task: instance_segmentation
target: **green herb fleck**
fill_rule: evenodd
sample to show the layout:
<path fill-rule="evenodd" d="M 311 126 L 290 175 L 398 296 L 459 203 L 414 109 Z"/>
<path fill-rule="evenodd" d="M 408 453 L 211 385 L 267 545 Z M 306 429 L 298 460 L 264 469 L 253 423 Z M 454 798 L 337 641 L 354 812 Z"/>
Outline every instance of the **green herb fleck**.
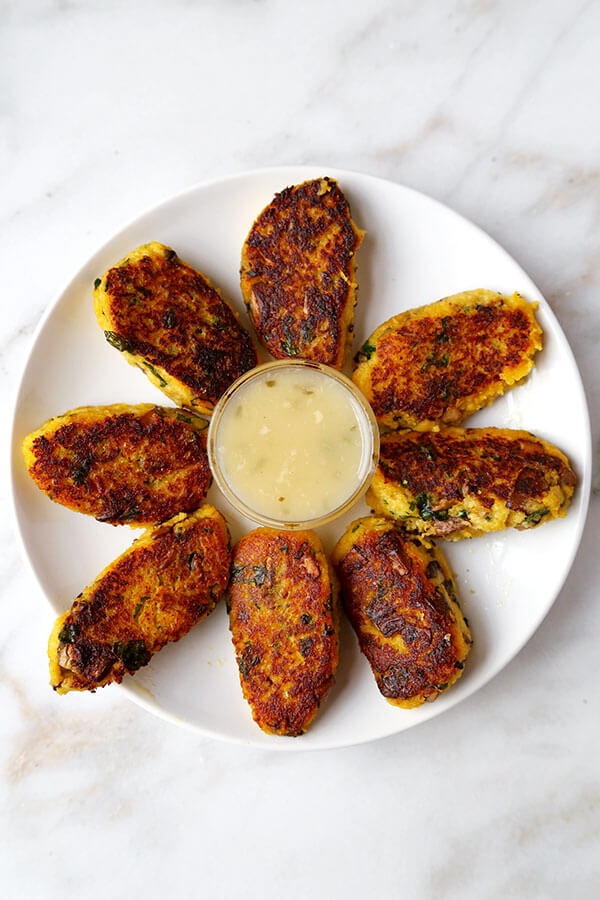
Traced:
<path fill-rule="evenodd" d="M 149 600 L 149 596 L 143 596 L 140 600 L 136 605 L 134 609 L 133 616 L 133 620 L 137 620 L 145 604 Z"/>
<path fill-rule="evenodd" d="M 177 318 L 175 310 L 173 308 L 169 308 L 164 314 L 162 318 L 162 324 L 165 329 L 170 329 L 174 328 L 177 323 Z"/>
<path fill-rule="evenodd" d="M 261 587 L 266 581 L 268 572 L 264 564 L 258 565 L 236 566 L 232 567 L 231 579 L 231 583 L 254 584 Z"/>
<path fill-rule="evenodd" d="M 143 362 L 145 367 L 158 381 L 160 387 L 166 387 L 167 383 L 154 366 L 147 362 Z"/>
<path fill-rule="evenodd" d="M 421 372 L 425 372 L 431 368 L 443 368 L 448 366 L 449 360 L 449 354 L 446 352 L 438 356 L 434 353 L 430 353 L 421 366 Z"/>
<path fill-rule="evenodd" d="M 79 626 L 74 623 L 65 623 L 58 634 L 58 638 L 59 642 L 70 644 L 75 643 L 75 642 L 79 636 L 80 630 Z"/>
<path fill-rule="evenodd" d="M 291 337 L 286 337 L 281 340 L 280 344 L 281 348 L 286 355 L 291 356 L 297 356 L 299 353 L 299 348 L 293 344 Z"/>
<path fill-rule="evenodd" d="M 147 665 L 151 658 L 151 654 L 143 640 L 132 640 L 123 642 L 119 641 L 113 644 L 113 651 L 118 658 L 121 659 L 125 666 L 130 671 L 135 671 L 145 665 Z"/>
<path fill-rule="evenodd" d="M 451 321 L 451 317 L 447 316 L 442 318 L 441 323 L 441 330 L 436 336 L 436 340 L 438 344 L 445 343 L 449 343 L 450 339 L 447 329 Z"/>
<path fill-rule="evenodd" d="M 533 526 L 538 524 L 543 517 L 549 513 L 549 509 L 545 508 L 542 508 L 527 515 L 523 522 L 523 526 Z"/>
<path fill-rule="evenodd" d="M 375 345 L 372 344 L 368 341 L 364 343 L 359 352 L 359 355 L 363 356 L 367 360 L 371 358 L 376 349 Z"/>
<path fill-rule="evenodd" d="M 112 331 L 105 331 L 104 334 L 106 339 L 109 344 L 121 352 L 131 352 L 132 347 L 130 341 L 117 333 Z"/>
<path fill-rule="evenodd" d="M 447 520 L 449 513 L 447 509 L 436 510 L 432 506 L 430 496 L 425 492 L 421 492 L 415 498 L 415 503 L 421 518 L 425 521 L 432 519 L 443 521 Z"/>
<path fill-rule="evenodd" d="M 313 339 L 315 335 L 315 328 L 305 323 L 303 323 L 300 331 L 302 340 L 305 344 L 310 343 Z"/>
<path fill-rule="evenodd" d="M 77 486 L 81 486 L 85 482 L 92 464 L 92 460 L 90 458 L 86 458 L 77 461 L 73 468 L 71 476 L 74 484 Z"/>
<path fill-rule="evenodd" d="M 260 657 L 256 655 L 248 659 L 241 657 L 238 661 L 238 666 L 240 674 L 243 678 L 247 678 L 252 668 L 260 663 Z"/>

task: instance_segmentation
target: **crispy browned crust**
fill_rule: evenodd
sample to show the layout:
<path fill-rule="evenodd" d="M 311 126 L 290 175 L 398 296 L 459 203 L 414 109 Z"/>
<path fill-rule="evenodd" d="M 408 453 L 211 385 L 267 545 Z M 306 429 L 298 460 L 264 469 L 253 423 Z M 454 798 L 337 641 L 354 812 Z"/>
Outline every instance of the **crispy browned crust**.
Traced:
<path fill-rule="evenodd" d="M 190 512 L 199 507 L 205 498 L 211 482 L 211 476 L 206 449 L 207 422 L 184 409 L 174 409 L 145 404 L 133 405 L 116 404 L 108 406 L 81 407 L 51 419 L 26 437 L 23 443 L 24 459 L 31 478 L 49 498 L 73 510 L 112 524 L 149 525 L 164 521 L 179 512 Z"/>
<path fill-rule="evenodd" d="M 179 640 L 198 622 L 212 611 L 228 585 L 231 554 L 228 530 L 224 518 L 215 508 L 207 504 L 189 516 L 180 515 L 146 532 L 100 574 L 75 600 L 70 610 L 57 620 L 49 641 L 51 685 L 60 694 L 73 690 L 93 690 L 112 682 L 120 683 L 126 674 L 133 674 L 167 643 Z"/>
<path fill-rule="evenodd" d="M 219 398 L 234 380 L 257 363 L 257 353 L 251 339 L 221 294 L 205 275 L 181 261 L 174 250 L 156 241 L 136 249 L 97 280 L 94 292 L 96 316 L 110 344 L 118 349 L 129 362 L 140 367 L 152 382 L 176 403 L 204 414 L 210 414 Z"/>
<path fill-rule="evenodd" d="M 337 583 L 318 536 L 312 531 L 285 532 L 262 527 L 244 536 L 234 549 L 232 574 L 228 602 L 230 624 L 243 694 L 251 709 L 254 720 L 263 731 L 280 735 L 297 736 L 305 732 L 313 720 L 324 697 L 333 683 L 338 661 L 338 601 Z"/>
<path fill-rule="evenodd" d="M 381 694 L 393 705 L 410 708 L 435 699 L 461 676 L 471 644 L 470 630 L 459 605 L 454 581 L 444 557 L 434 545 L 404 534 L 389 519 L 365 517 L 351 524 L 334 549 L 333 558 L 340 579 L 343 606 L 358 638 L 360 648 L 368 661 Z"/>
<path fill-rule="evenodd" d="M 355 277 L 355 255 L 364 235 L 352 221 L 348 203 L 336 181 L 327 177 L 311 180 L 282 190 L 256 219 L 243 245 L 241 264 L 241 289 L 252 322 L 259 338 L 274 358 L 301 357 L 342 369 L 351 343 L 357 288 Z"/>
<path fill-rule="evenodd" d="M 366 498 L 375 511 L 401 520 L 404 528 L 424 534 L 456 540 L 510 527 L 528 529 L 566 514 L 576 483 L 576 476 L 566 456 L 552 444 L 525 431 L 494 428 L 447 428 L 436 432 L 406 431 L 381 435 L 379 464 Z"/>
<path fill-rule="evenodd" d="M 522 381 L 532 368 L 534 355 L 542 346 L 542 333 L 534 315 L 536 304 L 529 303 L 518 294 L 506 296 L 488 290 L 475 290 L 461 293 L 394 316 L 374 331 L 357 355 L 353 379 L 369 400 L 380 424 L 389 428 L 430 429 L 444 424 L 456 425 Z"/>

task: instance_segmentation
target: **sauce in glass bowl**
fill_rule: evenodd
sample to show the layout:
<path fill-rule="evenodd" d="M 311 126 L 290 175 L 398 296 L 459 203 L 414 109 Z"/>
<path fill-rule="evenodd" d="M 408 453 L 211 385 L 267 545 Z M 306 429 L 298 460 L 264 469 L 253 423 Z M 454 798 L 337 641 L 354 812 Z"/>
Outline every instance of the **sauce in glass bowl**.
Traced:
<path fill-rule="evenodd" d="M 288 528 L 316 526 L 339 516 L 363 495 L 373 475 L 379 453 L 379 433 L 372 410 L 363 395 L 345 375 L 322 364 L 301 360 L 278 360 L 257 367 L 244 374 L 227 390 L 215 408 L 208 433 L 208 454 L 215 481 L 228 500 L 245 516 L 263 524 Z"/>

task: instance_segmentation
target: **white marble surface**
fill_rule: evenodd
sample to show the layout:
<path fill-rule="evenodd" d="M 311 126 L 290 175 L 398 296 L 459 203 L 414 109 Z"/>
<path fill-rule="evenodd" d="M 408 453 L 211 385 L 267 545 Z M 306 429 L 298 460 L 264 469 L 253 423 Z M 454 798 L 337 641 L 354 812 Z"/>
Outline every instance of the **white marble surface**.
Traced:
<path fill-rule="evenodd" d="M 3 441 L 1 544 L 3 630 L 0 639 L 0 895 L 8 900 L 76 897 L 274 897 L 535 898 L 596 898 L 600 891 L 600 726 L 598 679 L 600 482 L 598 477 L 600 192 L 600 3 L 589 0 L 380 0 L 351 4 L 337 0 L 197 0 L 122 2 L 115 0 L 6 0 L 0 6 L 0 242 L 3 306 L 0 339 L 3 413 L 8 416 L 36 324 L 77 268 L 121 225 L 152 205 L 202 180 L 258 167 L 305 162 L 352 169 L 407 184 L 446 203 L 490 232 L 525 268 L 550 302 L 573 348 L 587 391 L 592 421 L 595 464 L 588 525 L 571 573 L 544 623 L 512 663 L 474 697 L 425 724 L 385 740 L 331 751 L 276 753 L 215 740 L 156 719 L 110 687 L 93 696 L 58 697 L 48 688 L 45 643 L 54 616 L 22 557 L 10 515 L 8 440 Z"/>

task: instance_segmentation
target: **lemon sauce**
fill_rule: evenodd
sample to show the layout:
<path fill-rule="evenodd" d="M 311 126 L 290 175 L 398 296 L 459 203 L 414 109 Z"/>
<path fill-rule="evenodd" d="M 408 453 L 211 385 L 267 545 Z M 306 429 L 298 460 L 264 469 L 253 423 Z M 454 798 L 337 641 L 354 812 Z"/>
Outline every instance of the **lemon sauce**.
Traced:
<path fill-rule="evenodd" d="M 373 467 L 374 445 L 373 430 L 368 411 L 343 376 L 326 368 L 312 364 L 275 363 L 260 367 L 242 379 L 227 398 L 211 426 L 217 480 L 224 479 L 229 489 L 246 508 L 263 519 L 287 523 L 297 523 L 320 519 L 345 505 L 356 493 Z"/>

